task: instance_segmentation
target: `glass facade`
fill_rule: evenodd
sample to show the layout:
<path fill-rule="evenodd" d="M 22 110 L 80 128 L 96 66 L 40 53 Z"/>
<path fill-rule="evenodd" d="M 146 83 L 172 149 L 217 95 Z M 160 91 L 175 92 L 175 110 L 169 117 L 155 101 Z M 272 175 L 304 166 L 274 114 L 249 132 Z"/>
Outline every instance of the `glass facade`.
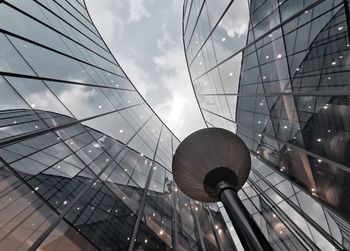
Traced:
<path fill-rule="evenodd" d="M 250 150 L 252 158 L 252 169 L 247 183 L 239 193 L 241 199 L 275 250 L 350 250 L 350 195 L 348 183 L 350 179 L 350 75 L 349 6 L 347 0 L 322 0 L 318 1 L 298 0 L 219 0 L 185 0 L 183 14 L 183 42 L 194 91 L 204 119 L 208 127 L 221 127 L 237 133 L 245 142 Z M 233 225 L 227 220 L 228 229 Z"/>
<path fill-rule="evenodd" d="M 0 250 L 200 250 L 232 250 L 233 242 L 225 223 L 226 219 L 216 205 L 204 205 L 183 195 L 174 184 L 171 169 L 171 160 L 179 141 L 157 116 L 136 90 L 107 47 L 95 27 L 82 0 L 7 0 L 0 2 L 0 190 Z"/>

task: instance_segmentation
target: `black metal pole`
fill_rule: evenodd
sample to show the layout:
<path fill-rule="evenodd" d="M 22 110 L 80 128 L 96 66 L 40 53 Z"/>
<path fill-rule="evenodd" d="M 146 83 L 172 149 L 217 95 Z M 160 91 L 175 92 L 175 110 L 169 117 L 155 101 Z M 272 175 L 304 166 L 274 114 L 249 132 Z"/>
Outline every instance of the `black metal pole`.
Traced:
<path fill-rule="evenodd" d="M 257 225 L 241 201 L 238 197 L 237 192 L 233 189 L 229 187 L 223 187 L 219 192 L 219 197 L 225 208 L 230 218 L 244 249 L 247 251 L 271 251 L 273 250 L 269 243 L 265 237 L 262 233 Z"/>

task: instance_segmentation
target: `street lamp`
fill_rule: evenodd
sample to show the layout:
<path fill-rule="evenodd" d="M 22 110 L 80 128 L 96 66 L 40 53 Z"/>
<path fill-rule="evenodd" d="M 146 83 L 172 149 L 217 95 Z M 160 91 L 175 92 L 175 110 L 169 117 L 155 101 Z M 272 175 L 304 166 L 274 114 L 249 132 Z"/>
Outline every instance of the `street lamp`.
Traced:
<path fill-rule="evenodd" d="M 261 232 L 259 228 L 246 209 L 237 194 L 247 180 L 250 170 L 251 161 L 249 151 L 244 143 L 238 136 L 231 132 L 220 128 L 206 128 L 193 133 L 186 138 L 178 147 L 174 155 L 172 167 L 174 179 L 181 191 L 192 199 L 204 202 L 222 202 L 230 218 L 240 240 L 245 250 L 258 251 L 268 251 L 272 249 L 269 243 Z"/>

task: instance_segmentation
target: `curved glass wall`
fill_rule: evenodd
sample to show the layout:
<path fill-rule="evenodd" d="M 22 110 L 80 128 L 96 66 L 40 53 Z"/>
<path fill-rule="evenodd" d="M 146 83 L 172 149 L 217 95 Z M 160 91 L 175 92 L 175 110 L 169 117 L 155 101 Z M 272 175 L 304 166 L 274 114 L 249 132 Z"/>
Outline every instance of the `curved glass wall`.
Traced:
<path fill-rule="evenodd" d="M 347 183 L 350 181 L 350 161 L 349 157 L 350 133 L 349 102 L 350 98 L 349 71 L 350 54 L 349 43 L 349 10 L 348 1 L 336 0 L 310 1 L 300 0 L 270 0 L 266 1 L 250 0 L 222 0 L 218 1 L 206 0 L 188 0 L 184 2 L 183 21 L 183 43 L 193 87 L 204 119 L 208 127 L 221 127 L 235 132 L 244 140 L 251 152 L 253 162 L 250 176 L 246 185 L 240 193 L 241 198 L 275 250 L 350 250 L 350 195 Z"/>
<path fill-rule="evenodd" d="M 0 201 L 0 250 L 208 250 L 217 250 L 234 246 L 225 226 L 223 217 L 216 208 L 210 208 L 188 198 L 179 192 L 173 181 L 171 170 L 171 160 L 179 141 L 157 116 L 139 94 L 105 44 L 93 23 L 82 0 L 9 0 L 0 2 Z"/>

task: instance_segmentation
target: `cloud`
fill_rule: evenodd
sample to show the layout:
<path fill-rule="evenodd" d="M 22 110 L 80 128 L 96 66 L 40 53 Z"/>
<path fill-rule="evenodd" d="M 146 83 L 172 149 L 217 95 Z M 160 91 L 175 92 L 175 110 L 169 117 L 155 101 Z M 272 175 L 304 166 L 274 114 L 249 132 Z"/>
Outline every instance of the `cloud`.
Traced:
<path fill-rule="evenodd" d="M 182 15 L 182 0 L 173 1 L 155 0 L 134 0 L 130 1 L 124 0 L 115 0 L 121 4 L 118 8 L 108 0 L 103 0 L 110 4 L 96 4 L 101 8 L 93 8 L 88 4 L 89 9 L 95 23 L 103 38 L 108 37 L 107 44 L 130 79 L 145 99 L 169 128 L 180 138 L 184 138 L 192 132 L 205 126 L 191 86 L 182 45 L 181 21 Z M 123 37 L 117 29 L 105 24 L 110 15 L 115 15 L 117 19 L 123 20 Z M 102 22 L 98 22 L 100 18 L 106 19 Z M 100 2 L 90 0 L 89 2 Z"/>
<path fill-rule="evenodd" d="M 249 10 L 248 5 L 246 0 L 236 0 L 230 7 L 230 8 L 228 12 L 220 22 L 218 27 L 224 29 L 229 37 L 233 37 L 237 36 L 239 37 L 244 34 L 247 33 L 249 20 Z"/>
<path fill-rule="evenodd" d="M 119 9 L 124 8 L 123 0 L 116 0 L 112 1 L 110 0 L 98 1 L 94 1 L 90 0 L 86 2 L 89 12 L 92 17 L 94 22 L 97 27 L 101 27 L 98 30 L 101 34 L 104 40 L 109 44 L 113 43 L 113 38 L 117 35 L 122 39 L 124 35 L 124 22 L 121 16 L 115 14 L 112 10 L 116 10 Z"/>
<path fill-rule="evenodd" d="M 136 22 L 143 18 L 144 17 L 148 18 L 152 16 L 151 15 L 147 10 L 145 6 L 144 0 L 133 0 L 129 1 L 130 6 L 129 13 L 130 14 L 129 17 L 128 22 Z"/>

